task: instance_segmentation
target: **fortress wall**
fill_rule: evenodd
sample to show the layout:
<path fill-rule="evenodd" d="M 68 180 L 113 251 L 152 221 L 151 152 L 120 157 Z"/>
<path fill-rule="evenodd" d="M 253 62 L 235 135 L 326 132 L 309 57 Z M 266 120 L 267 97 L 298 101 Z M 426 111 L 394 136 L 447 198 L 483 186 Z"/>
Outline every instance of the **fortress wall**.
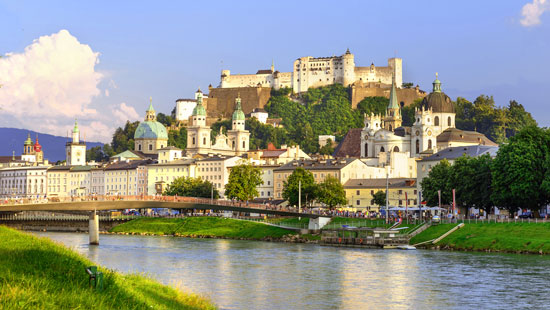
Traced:
<path fill-rule="evenodd" d="M 389 98 L 390 88 L 372 87 L 353 87 L 351 96 L 352 102 L 352 108 L 356 108 L 358 103 L 362 100 L 367 97 L 371 97 L 378 96 Z M 408 89 L 402 89 L 398 88 L 397 91 L 398 102 L 404 102 L 405 106 L 412 104 L 416 99 L 425 97 L 426 93 L 422 91 L 418 90 L 414 88 Z"/>
<path fill-rule="evenodd" d="M 271 87 L 238 87 L 236 88 L 214 88 L 210 89 L 209 96 L 206 107 L 208 117 L 220 117 L 229 118 L 231 117 L 235 107 L 235 100 L 240 93 L 242 109 L 245 114 L 248 114 L 252 112 L 254 108 L 263 108 L 270 98 Z"/>
<path fill-rule="evenodd" d="M 244 74 L 240 75 L 230 75 L 224 78 L 224 88 L 242 87 L 255 86 L 259 84 L 264 85 L 271 87 L 273 83 L 273 78 L 272 74 Z"/>

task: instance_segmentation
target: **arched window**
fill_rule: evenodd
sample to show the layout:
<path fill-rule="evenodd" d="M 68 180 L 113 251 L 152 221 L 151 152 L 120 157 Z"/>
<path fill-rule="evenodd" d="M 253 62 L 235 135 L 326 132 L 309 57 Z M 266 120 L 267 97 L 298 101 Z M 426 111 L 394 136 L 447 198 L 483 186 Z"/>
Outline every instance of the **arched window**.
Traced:
<path fill-rule="evenodd" d="M 142 149 L 142 145 L 140 144 L 138 144 L 138 151 L 141 151 Z"/>
<path fill-rule="evenodd" d="M 385 152 L 385 151 L 384 147 L 381 147 L 380 152 Z"/>
<path fill-rule="evenodd" d="M 149 151 L 152 151 L 153 149 L 153 145 L 151 144 L 149 144 Z"/>
<path fill-rule="evenodd" d="M 448 126 L 451 127 L 451 118 L 449 115 L 448 120 Z"/>
<path fill-rule="evenodd" d="M 365 157 L 368 157 L 368 143 L 365 143 L 364 145 L 365 153 L 364 151 Z"/>
<path fill-rule="evenodd" d="M 203 137 L 203 145 L 206 145 L 206 137 Z"/>
<path fill-rule="evenodd" d="M 420 150 L 419 139 L 416 139 L 416 153 L 419 154 L 420 152 Z"/>
<path fill-rule="evenodd" d="M 392 125 L 389 125 L 389 131 L 392 131 Z"/>
<path fill-rule="evenodd" d="M 434 124 L 435 126 L 439 126 L 439 117 L 437 116 L 435 116 L 434 120 Z"/>
<path fill-rule="evenodd" d="M 393 150 L 395 152 L 399 152 L 399 147 L 397 146 L 395 146 Z"/>
<path fill-rule="evenodd" d="M 242 141 L 242 147 L 244 150 L 245 146 L 245 141 Z"/>
<path fill-rule="evenodd" d="M 432 140 L 430 140 L 432 139 L 428 140 L 428 149 L 432 149 Z"/>

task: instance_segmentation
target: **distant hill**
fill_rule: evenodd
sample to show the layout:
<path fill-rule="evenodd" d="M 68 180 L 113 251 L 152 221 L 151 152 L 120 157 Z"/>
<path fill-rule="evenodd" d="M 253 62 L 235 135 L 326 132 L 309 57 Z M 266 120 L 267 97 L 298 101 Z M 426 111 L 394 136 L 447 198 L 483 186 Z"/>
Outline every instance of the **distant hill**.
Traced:
<path fill-rule="evenodd" d="M 50 162 L 54 162 L 65 159 L 65 145 L 68 140 L 66 137 L 54 136 L 49 134 L 37 133 L 38 132 L 28 130 L 12 128 L 0 128 L 0 156 L 10 156 L 14 150 L 16 155 L 20 155 L 23 151 L 23 144 L 27 137 L 28 133 L 31 133 L 31 137 L 34 143 L 37 134 L 38 134 L 38 138 L 44 152 L 44 158 L 49 160 Z M 93 142 L 86 142 L 87 146 L 87 149 L 97 146 L 103 146 L 103 143 Z"/>

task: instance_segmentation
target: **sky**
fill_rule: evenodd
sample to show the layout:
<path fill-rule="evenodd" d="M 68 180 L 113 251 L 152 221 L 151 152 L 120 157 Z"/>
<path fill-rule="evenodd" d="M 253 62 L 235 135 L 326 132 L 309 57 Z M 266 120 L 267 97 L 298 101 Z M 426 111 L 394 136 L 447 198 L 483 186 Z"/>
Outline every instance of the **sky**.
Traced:
<path fill-rule="evenodd" d="M 290 72 L 294 59 L 305 56 L 321 57 L 343 54 L 349 47 L 358 66 L 386 66 L 388 58 L 397 56 L 403 59 L 403 81 L 418 84 L 421 89 L 430 91 L 437 71 L 444 90 L 453 100 L 460 96 L 472 101 L 481 94 L 494 96 L 497 105 L 504 106 L 512 99 L 524 105 L 541 126 L 550 126 L 550 0 L 466 1 L 256 1 L 0 1 L 0 127 L 14 127 L 65 136 L 77 119 L 85 140 L 110 142 L 114 130 L 128 121 L 142 120 L 151 96 L 156 111 L 169 114 L 174 107 L 176 98 L 191 98 L 198 87 L 205 91 L 209 85 L 218 86 L 222 67 L 234 73 L 251 74 L 260 69 L 268 69 L 274 60 L 276 70 Z"/>

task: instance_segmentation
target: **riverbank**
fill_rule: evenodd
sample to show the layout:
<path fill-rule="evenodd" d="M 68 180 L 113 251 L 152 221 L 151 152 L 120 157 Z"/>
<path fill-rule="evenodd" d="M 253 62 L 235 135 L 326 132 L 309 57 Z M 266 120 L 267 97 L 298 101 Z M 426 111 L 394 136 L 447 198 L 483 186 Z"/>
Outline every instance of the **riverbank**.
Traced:
<path fill-rule="evenodd" d="M 104 274 L 104 290 L 99 291 L 89 288 L 88 275 L 84 269 L 95 264 L 75 252 L 53 242 L 46 238 L 40 238 L 5 227 L 0 225 L 0 308 L 5 309 L 187 309 L 217 309 L 207 299 L 191 294 L 186 294 L 141 275 L 123 275 L 104 268 L 99 268 Z"/>
<path fill-rule="evenodd" d="M 550 254 L 550 223 L 472 223 L 470 224 L 466 223 L 464 227 L 454 232 L 439 242 L 435 245 L 428 243 L 423 247 L 434 249 L 456 250 L 465 251 L 500 252 L 526 254 Z M 428 229 L 411 239 L 410 244 L 415 244 L 434 239 L 440 236 L 458 224 L 441 224 L 429 227 Z"/>
<path fill-rule="evenodd" d="M 297 240 L 297 237 L 290 237 L 299 235 L 297 231 L 282 228 L 259 223 L 219 217 L 188 217 L 184 218 L 140 218 L 117 226 L 110 230 L 109 233 L 126 234 L 155 235 L 168 235 L 180 237 L 205 238 L 219 238 L 249 240 L 278 241 L 286 241 Z"/>

